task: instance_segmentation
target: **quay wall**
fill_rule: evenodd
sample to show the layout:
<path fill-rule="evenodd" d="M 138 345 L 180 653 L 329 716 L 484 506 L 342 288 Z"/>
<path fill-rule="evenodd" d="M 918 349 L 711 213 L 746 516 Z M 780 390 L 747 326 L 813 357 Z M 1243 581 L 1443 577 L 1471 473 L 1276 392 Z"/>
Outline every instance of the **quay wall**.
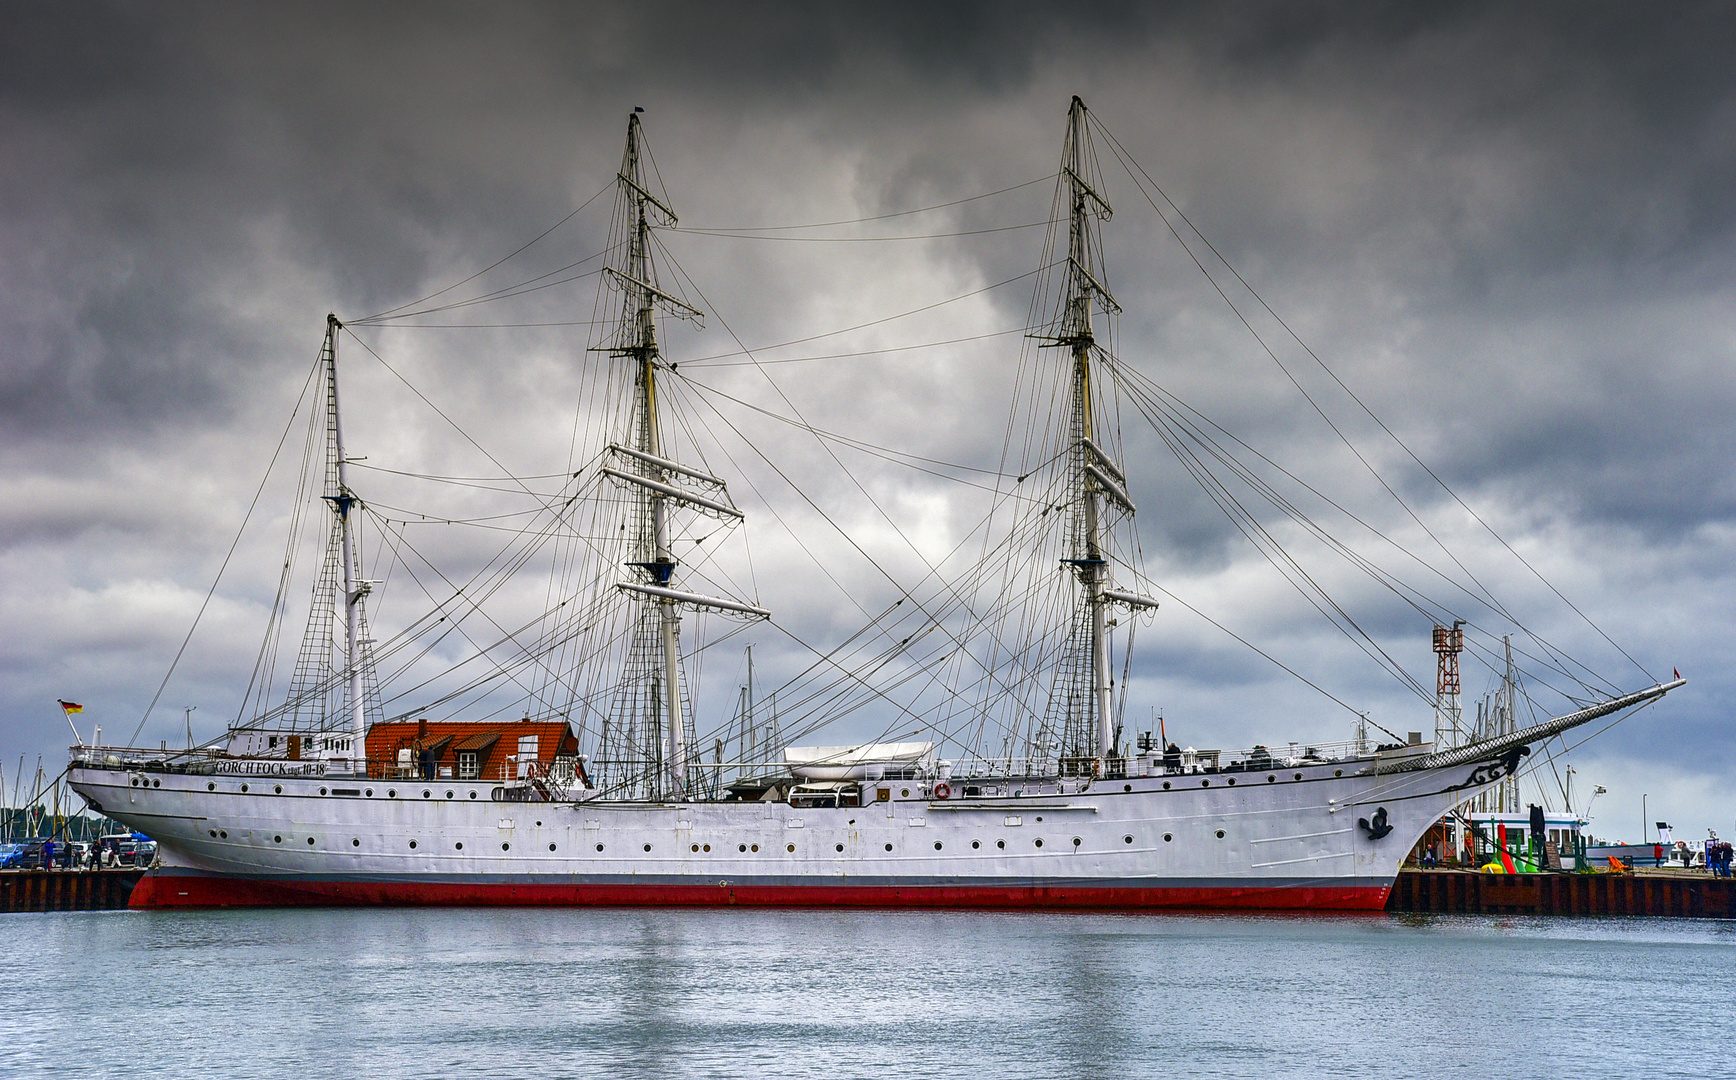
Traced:
<path fill-rule="evenodd" d="M 1624 916 L 1736 918 L 1736 880 L 1691 873 L 1557 873 L 1504 875 L 1462 870 L 1404 868 L 1399 874 L 1386 904 L 1389 912 L 1480 914 L 1524 914 L 1578 916 Z"/>
<path fill-rule="evenodd" d="M 0 912 L 44 912 L 110 910 L 126 908 L 134 887 L 143 875 L 144 869 L 121 868 L 88 870 L 0 870 Z"/>

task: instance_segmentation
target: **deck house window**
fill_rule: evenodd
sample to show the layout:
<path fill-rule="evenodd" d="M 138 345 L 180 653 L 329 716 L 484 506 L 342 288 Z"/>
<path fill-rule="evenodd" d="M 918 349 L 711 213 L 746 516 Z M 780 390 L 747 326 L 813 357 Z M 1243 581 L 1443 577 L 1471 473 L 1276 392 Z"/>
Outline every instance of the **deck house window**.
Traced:
<path fill-rule="evenodd" d="M 477 779 L 480 775 L 480 765 L 478 753 L 474 751 L 458 751 L 457 756 L 457 774 L 459 779 Z"/>

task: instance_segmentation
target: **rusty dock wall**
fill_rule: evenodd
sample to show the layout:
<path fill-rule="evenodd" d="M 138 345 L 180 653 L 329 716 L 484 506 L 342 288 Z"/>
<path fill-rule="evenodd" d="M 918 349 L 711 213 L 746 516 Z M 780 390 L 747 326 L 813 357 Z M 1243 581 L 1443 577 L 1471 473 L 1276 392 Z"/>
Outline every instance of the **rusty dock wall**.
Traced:
<path fill-rule="evenodd" d="M 91 870 L 0 870 L 0 912 L 48 912 L 108 910 L 126 908 L 133 890 L 145 870 L 128 868 Z"/>
<path fill-rule="evenodd" d="M 1736 918 L 1736 881 L 1694 873 L 1486 874 L 1463 870 L 1428 870 L 1408 868 L 1401 870 L 1387 901 L 1388 912 L 1459 914 L 1526 914 L 1572 916 L 1622 916 Z"/>

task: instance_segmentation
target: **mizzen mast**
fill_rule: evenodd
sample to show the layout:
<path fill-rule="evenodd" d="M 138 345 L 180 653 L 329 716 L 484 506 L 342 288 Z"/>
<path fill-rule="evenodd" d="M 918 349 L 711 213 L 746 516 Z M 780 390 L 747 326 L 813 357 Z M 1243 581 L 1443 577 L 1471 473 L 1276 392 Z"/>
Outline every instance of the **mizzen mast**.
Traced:
<path fill-rule="evenodd" d="M 336 493 L 326 496 L 340 522 L 345 624 L 345 670 L 347 674 L 349 718 L 355 757 L 365 758 L 367 723 L 363 686 L 362 643 L 362 603 L 371 585 L 359 576 L 358 555 L 352 511 L 359 502 L 350 489 L 339 407 L 336 369 L 339 332 L 343 326 L 334 314 L 327 315 L 328 404 L 335 462 Z"/>
<path fill-rule="evenodd" d="M 313 592 L 308 621 L 284 711 L 288 729 L 298 732 L 325 733 L 327 756 L 348 744 L 349 756 L 358 762 L 363 758 L 370 711 L 377 711 L 377 694 L 367 648 L 369 644 L 365 602 L 373 584 L 361 576 L 360 551 L 356 528 L 362 503 L 350 486 L 338 391 L 338 341 L 344 324 L 329 313 L 320 359 L 325 390 L 323 425 L 325 446 L 324 481 L 320 497 L 332 513 L 323 562 Z M 341 618 L 341 630 L 333 624 Z"/>

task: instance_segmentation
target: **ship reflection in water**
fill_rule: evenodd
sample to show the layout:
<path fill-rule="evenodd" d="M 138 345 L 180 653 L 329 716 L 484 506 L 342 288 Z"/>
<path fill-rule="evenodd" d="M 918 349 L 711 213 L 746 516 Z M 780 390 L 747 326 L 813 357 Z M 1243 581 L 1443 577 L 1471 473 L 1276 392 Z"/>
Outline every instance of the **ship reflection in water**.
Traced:
<path fill-rule="evenodd" d="M 0 971 L 8 984 L 32 988 L 14 998 L 0 1052 L 0 1076 L 42 1075 L 63 1064 L 79 1074 L 199 1077 L 501 1076 L 670 1077 L 727 1075 L 927 1077 L 963 1068 L 974 1077 L 1434 1076 L 1483 1073 L 1492 1047 L 1525 1047 L 1500 1056 L 1502 1077 L 1582 1075 L 1645 1075 L 1660 1059 L 1662 1034 L 1727 1011 L 1733 925 L 1706 921 L 1343 916 L 1107 915 L 619 909 L 286 909 L 14 916 L 0 922 Z M 1722 1068 L 1700 1054 L 1692 1072 Z"/>

